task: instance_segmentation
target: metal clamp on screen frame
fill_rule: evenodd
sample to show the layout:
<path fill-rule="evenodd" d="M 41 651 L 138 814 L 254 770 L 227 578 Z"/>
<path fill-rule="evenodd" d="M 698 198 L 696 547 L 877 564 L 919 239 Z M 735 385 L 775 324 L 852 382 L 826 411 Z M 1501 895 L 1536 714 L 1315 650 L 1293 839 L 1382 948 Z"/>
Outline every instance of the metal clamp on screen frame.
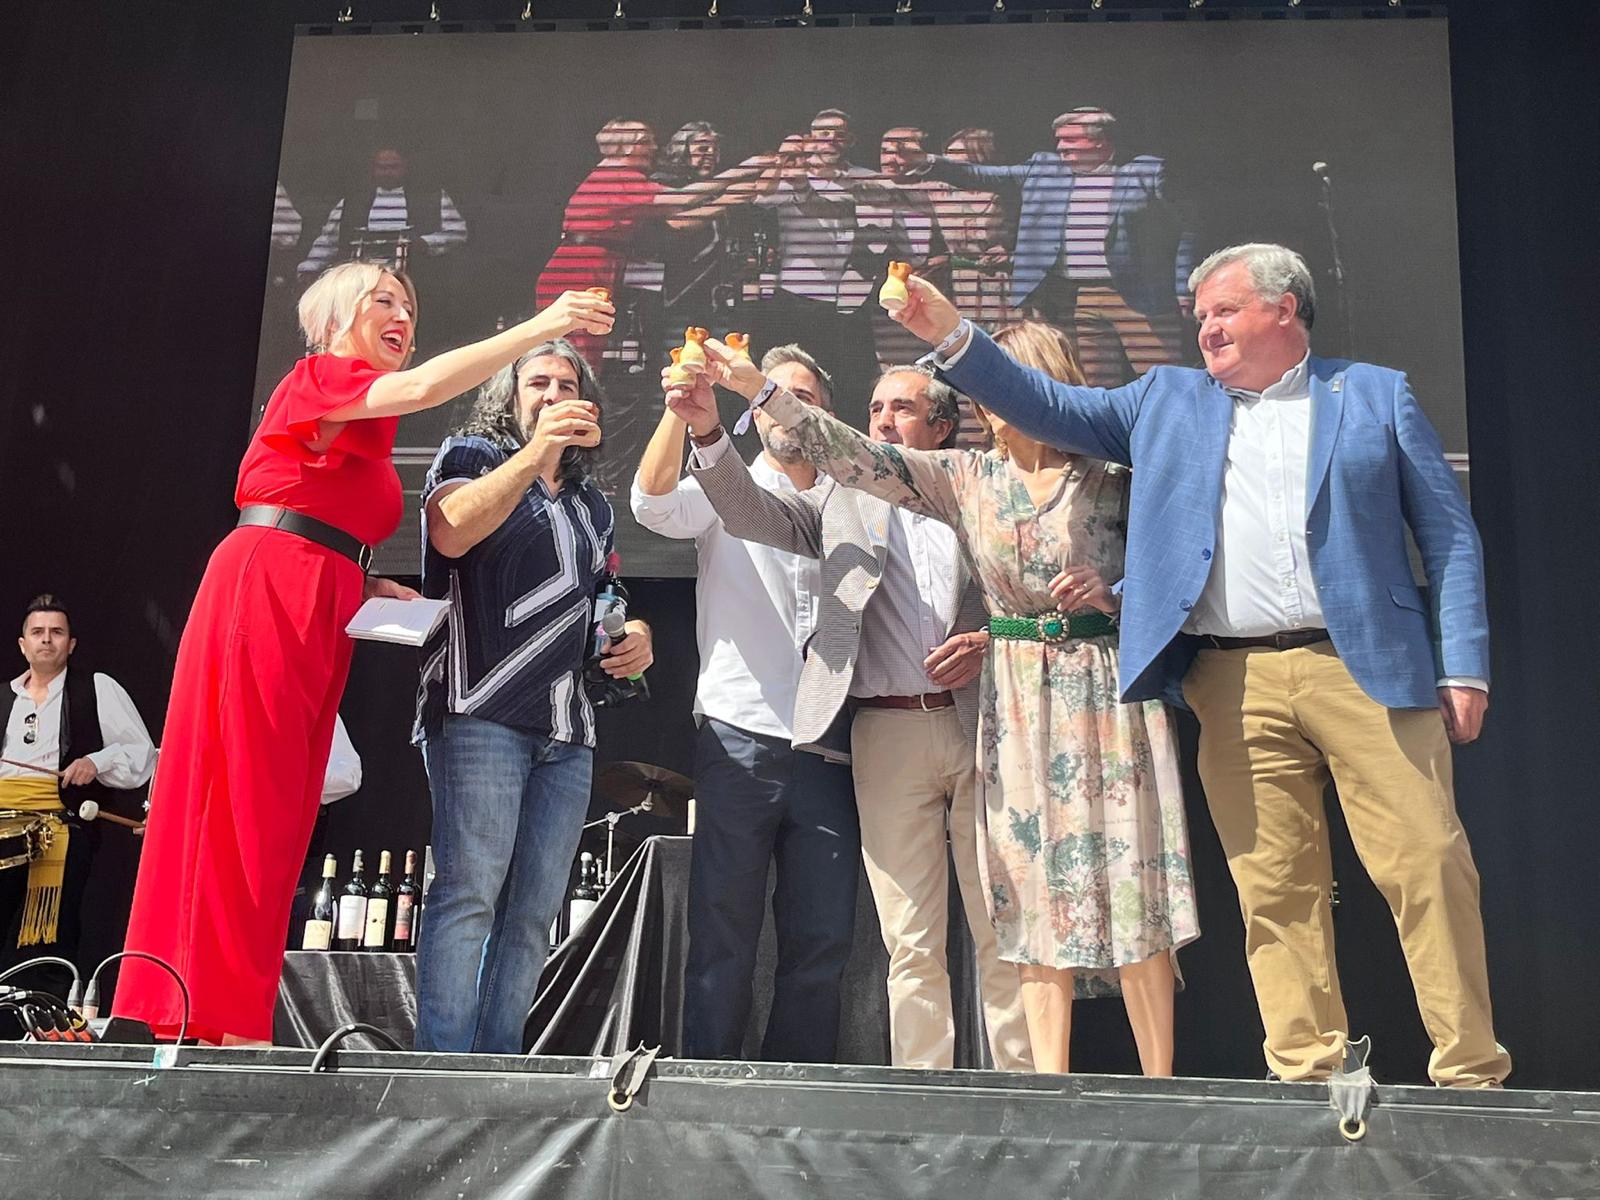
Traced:
<path fill-rule="evenodd" d="M 642 1044 L 633 1050 L 621 1052 L 611 1059 L 607 1102 L 612 1111 L 619 1114 L 626 1112 L 632 1107 L 635 1098 L 643 1087 L 661 1051 L 661 1047 L 647 1048 Z"/>

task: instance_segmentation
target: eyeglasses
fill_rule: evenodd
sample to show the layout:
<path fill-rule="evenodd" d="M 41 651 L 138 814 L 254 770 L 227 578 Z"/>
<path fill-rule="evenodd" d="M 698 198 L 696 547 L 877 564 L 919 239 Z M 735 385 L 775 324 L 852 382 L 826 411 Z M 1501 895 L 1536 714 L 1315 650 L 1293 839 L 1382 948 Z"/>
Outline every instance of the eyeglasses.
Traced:
<path fill-rule="evenodd" d="M 25 745 L 33 745 L 37 740 L 37 713 L 30 713 L 23 719 L 26 727 L 22 740 Z"/>

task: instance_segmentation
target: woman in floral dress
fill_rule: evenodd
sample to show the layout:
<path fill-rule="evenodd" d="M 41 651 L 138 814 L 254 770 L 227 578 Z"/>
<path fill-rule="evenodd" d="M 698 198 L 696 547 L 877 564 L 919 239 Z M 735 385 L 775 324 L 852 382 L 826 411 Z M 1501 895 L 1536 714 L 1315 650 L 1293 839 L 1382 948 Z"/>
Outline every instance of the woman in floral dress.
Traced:
<path fill-rule="evenodd" d="M 1128 474 L 1036 443 L 987 415 L 998 449 L 922 451 L 880 443 L 781 390 L 765 399 L 765 411 L 792 433 L 815 466 L 835 479 L 951 524 L 992 614 L 990 651 L 981 683 L 979 814 L 990 905 L 1002 958 L 1020 964 L 1023 999 L 1037 1068 L 1046 1072 L 1066 1072 L 1074 989 L 1089 995 L 1120 984 L 1145 1075 L 1172 1074 L 1174 950 L 1198 935 L 1175 739 L 1162 703 L 1119 704 L 1113 583 L 1123 575 Z M 1064 333 L 1031 321 L 1000 329 L 994 340 L 1019 361 L 1076 384 L 1083 378 Z M 753 401 L 767 383 L 758 370 L 707 342 L 717 380 Z M 688 401 L 688 388 L 667 393 L 674 408 Z M 692 427 L 715 416 L 679 411 Z"/>

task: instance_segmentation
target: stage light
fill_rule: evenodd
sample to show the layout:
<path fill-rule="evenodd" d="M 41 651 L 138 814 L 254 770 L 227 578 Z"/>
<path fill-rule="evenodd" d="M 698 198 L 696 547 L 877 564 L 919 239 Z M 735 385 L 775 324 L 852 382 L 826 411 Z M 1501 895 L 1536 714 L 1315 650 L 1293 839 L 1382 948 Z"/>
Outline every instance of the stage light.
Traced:
<path fill-rule="evenodd" d="M 429 20 L 437 24 L 441 19 L 437 2 L 435 1 L 430 6 Z"/>
<path fill-rule="evenodd" d="M 1192 10 L 1202 8 L 1206 0 L 1189 0 L 1189 8 Z"/>
<path fill-rule="evenodd" d="M 1091 0 L 1091 9 L 1098 10 L 1102 8 L 1104 0 Z"/>
<path fill-rule="evenodd" d="M 617 0 L 615 9 L 612 15 L 612 20 L 625 20 L 626 16 L 623 0 Z"/>
<path fill-rule="evenodd" d="M 707 11 L 707 16 L 711 18 L 715 18 L 719 16 L 719 0 L 712 0 L 711 4 Z"/>
<path fill-rule="evenodd" d="M 1299 7 L 1303 0 L 1287 0 L 1288 6 L 1292 8 Z"/>
<path fill-rule="evenodd" d="M 353 21 L 353 5 L 347 4 L 341 7 L 336 16 L 336 22 L 341 23 L 349 23 Z"/>
<path fill-rule="evenodd" d="M 812 0 L 804 0 L 802 12 L 802 23 L 814 16 L 814 12 Z"/>
<path fill-rule="evenodd" d="M 1005 12 L 1005 7 L 1004 0 L 995 0 L 993 11 L 998 12 Z"/>
<path fill-rule="evenodd" d="M 900 14 L 910 13 L 912 10 L 912 0 L 897 0 L 895 13 Z"/>
<path fill-rule="evenodd" d="M 525 21 L 533 19 L 533 7 L 532 0 L 527 0 L 520 15 L 520 20 Z"/>

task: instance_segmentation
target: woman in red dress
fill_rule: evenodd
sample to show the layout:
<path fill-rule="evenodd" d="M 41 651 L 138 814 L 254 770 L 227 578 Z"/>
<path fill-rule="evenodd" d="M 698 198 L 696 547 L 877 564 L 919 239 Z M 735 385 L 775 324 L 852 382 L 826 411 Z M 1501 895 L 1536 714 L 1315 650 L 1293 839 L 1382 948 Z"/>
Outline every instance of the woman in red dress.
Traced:
<path fill-rule="evenodd" d="M 635 237 L 643 223 L 656 219 L 679 231 L 699 227 L 726 207 L 747 202 L 776 185 L 775 156 L 750 157 L 735 167 L 675 189 L 648 177 L 658 149 L 654 130 L 643 122 L 617 118 L 607 123 L 595 137 L 601 160 L 571 195 L 563 215 L 561 238 L 536 283 L 537 304 L 545 305 L 563 291 L 600 287 L 617 292 Z M 597 372 L 601 369 L 606 337 L 580 333 L 568 339 Z"/>
<path fill-rule="evenodd" d="M 313 353 L 300 361 L 275 391 L 241 465 L 236 495 L 241 521 L 209 561 L 181 641 L 126 946 L 164 959 L 182 975 L 190 992 L 188 1033 L 208 1043 L 268 1042 L 293 893 L 314 825 L 336 715 L 353 651 L 344 627 L 368 595 L 414 596 L 396 583 L 365 576 L 370 548 L 393 534 L 402 514 L 402 491 L 390 454 L 400 416 L 438 405 L 479 384 L 534 345 L 576 330 L 602 335 L 611 329 L 613 307 L 597 295 L 565 293 L 542 312 L 512 329 L 405 370 L 413 345 L 416 299 L 408 280 L 373 264 L 351 263 L 327 271 L 301 298 L 298 318 Z M 113 1011 L 149 1024 L 159 1037 L 175 1037 L 185 1014 L 183 999 L 166 971 L 132 958 L 123 967 Z"/>

